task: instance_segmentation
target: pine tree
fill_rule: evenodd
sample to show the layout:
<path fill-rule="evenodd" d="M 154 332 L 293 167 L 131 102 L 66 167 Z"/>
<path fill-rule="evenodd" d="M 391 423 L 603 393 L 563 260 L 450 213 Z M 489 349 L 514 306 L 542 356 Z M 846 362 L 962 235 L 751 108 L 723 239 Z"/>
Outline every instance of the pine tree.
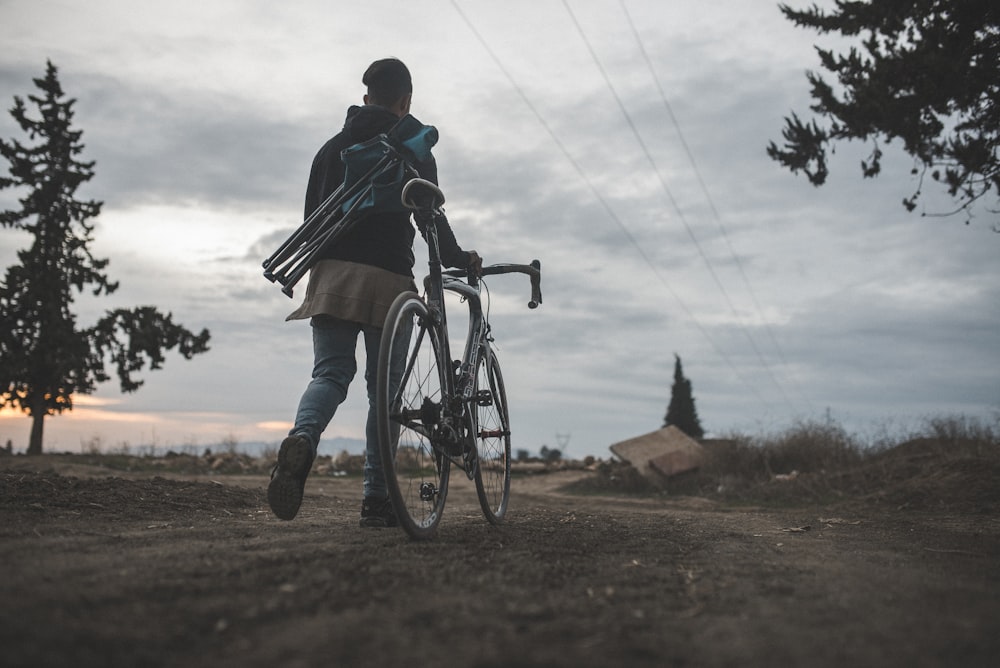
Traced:
<path fill-rule="evenodd" d="M 815 5 L 801 11 L 778 5 L 785 16 L 797 26 L 858 41 L 844 55 L 817 47 L 821 66 L 834 78 L 833 82 L 814 72 L 807 73 L 813 104 L 809 108 L 826 122 L 802 121 L 796 113 L 785 119 L 783 148 L 772 141 L 766 149 L 770 157 L 795 173 L 802 171 L 815 186 L 823 185 L 828 174 L 827 151 L 834 152 L 836 143 L 855 140 L 869 142 L 873 151 L 860 165 L 864 178 L 876 177 L 881 171 L 882 142 L 898 141 L 913 160 L 912 172 L 918 183 L 915 193 L 902 199 L 906 209 L 913 211 L 927 177 L 942 186 L 969 217 L 974 202 L 984 197 L 985 209 L 993 214 L 1000 199 L 1000 6 L 995 0 L 868 0 L 836 3 L 834 9 L 821 9 Z"/>
<path fill-rule="evenodd" d="M 681 358 L 675 354 L 674 380 L 671 392 L 671 398 L 664 422 L 664 427 L 673 425 L 692 438 L 701 438 L 704 434 L 697 413 L 690 380 L 684 377 L 682 367 Z"/>
<path fill-rule="evenodd" d="M 91 394 L 99 383 L 111 379 L 104 367 L 106 360 L 115 365 L 122 392 L 133 392 L 144 383 L 132 375 L 146 368 L 157 369 L 164 363 L 163 351 L 175 348 L 186 359 L 208 350 L 209 330 L 195 335 L 150 306 L 108 311 L 92 328 L 78 329 L 71 307 L 75 295 L 87 288 L 94 296 L 109 295 L 119 287 L 104 272 L 110 260 L 94 258 L 89 249 L 95 227 L 91 220 L 99 215 L 103 202 L 76 200 L 76 189 L 94 176 L 94 163 L 80 161 L 82 131 L 72 129 L 74 99 L 65 99 L 54 64 L 48 62 L 45 78 L 33 80 L 42 95 L 28 95 L 39 115 L 32 119 L 22 98 L 15 96 L 11 115 L 34 144 L 0 140 L 0 153 L 9 163 L 9 177 L 0 177 L 0 189 L 15 187 L 27 192 L 19 201 L 22 209 L 0 211 L 0 226 L 25 231 L 33 238 L 31 246 L 16 253 L 20 263 L 9 267 L 0 286 L 0 405 L 19 409 L 33 418 L 28 454 L 41 454 L 44 417 L 72 410 L 74 394 Z"/>

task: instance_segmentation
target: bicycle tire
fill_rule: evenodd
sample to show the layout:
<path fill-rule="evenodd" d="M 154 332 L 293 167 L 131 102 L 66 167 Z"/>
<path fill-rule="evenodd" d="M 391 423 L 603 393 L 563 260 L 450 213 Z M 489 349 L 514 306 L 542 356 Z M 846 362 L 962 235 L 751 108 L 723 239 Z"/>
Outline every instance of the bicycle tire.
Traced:
<path fill-rule="evenodd" d="M 400 526 L 414 539 L 433 538 L 441 518 L 447 496 L 451 461 L 436 451 L 431 441 L 443 394 L 444 375 L 451 368 L 439 358 L 438 332 L 432 324 L 425 303 L 417 294 L 410 292 L 397 297 L 388 312 L 380 344 L 377 386 L 377 414 L 380 454 L 388 492 Z"/>
<path fill-rule="evenodd" d="M 478 465 L 475 476 L 476 490 L 484 516 L 492 524 L 502 523 L 508 509 L 511 480 L 511 449 L 509 415 L 504 383 L 498 360 L 492 350 L 486 350 L 480 357 L 476 378 L 476 394 L 474 398 L 476 417 L 474 436 L 478 457 Z"/>

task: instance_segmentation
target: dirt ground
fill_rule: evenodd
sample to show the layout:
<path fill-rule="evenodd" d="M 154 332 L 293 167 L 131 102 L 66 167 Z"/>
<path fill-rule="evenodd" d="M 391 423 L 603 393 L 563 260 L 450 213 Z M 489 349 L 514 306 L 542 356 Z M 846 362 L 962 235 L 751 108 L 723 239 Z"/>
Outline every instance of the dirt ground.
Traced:
<path fill-rule="evenodd" d="M 424 666 L 894 666 L 996 666 L 1000 660 L 1000 515 L 855 502 L 829 506 L 797 505 L 774 508 L 724 505 L 701 498 L 632 498 L 566 494 L 559 487 L 587 473 L 569 472 L 515 477 L 509 522 L 496 529 L 482 519 L 471 483 L 456 478 L 437 540 L 412 543 L 401 530 L 359 529 L 359 479 L 313 476 L 299 518 L 285 523 L 271 517 L 264 496 L 266 476 L 121 473 L 56 457 L 0 459 L 0 663 L 6 666 Z"/>

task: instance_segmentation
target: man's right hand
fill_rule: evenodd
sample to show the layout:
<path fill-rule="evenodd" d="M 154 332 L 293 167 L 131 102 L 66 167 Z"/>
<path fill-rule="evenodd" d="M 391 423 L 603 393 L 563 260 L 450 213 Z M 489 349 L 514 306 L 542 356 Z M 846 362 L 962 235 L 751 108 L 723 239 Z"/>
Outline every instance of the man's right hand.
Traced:
<path fill-rule="evenodd" d="M 470 275 L 479 278 L 482 274 L 483 261 L 476 251 L 472 250 L 468 252 L 468 260 L 467 269 Z"/>

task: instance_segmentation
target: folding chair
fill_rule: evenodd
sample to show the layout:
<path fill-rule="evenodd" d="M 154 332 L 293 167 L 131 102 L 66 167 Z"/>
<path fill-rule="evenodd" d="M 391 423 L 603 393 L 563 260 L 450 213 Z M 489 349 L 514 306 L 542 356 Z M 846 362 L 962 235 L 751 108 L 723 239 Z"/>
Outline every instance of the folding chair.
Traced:
<path fill-rule="evenodd" d="M 282 286 L 282 292 L 292 298 L 294 287 L 326 251 L 372 212 L 407 212 L 400 199 L 402 188 L 411 179 L 418 176 L 415 165 L 430 159 L 432 147 L 438 142 L 438 131 L 432 126 L 426 126 L 408 114 L 388 131 L 370 140 L 347 148 L 340 154 L 346 166 L 344 181 L 302 224 L 275 252 L 262 263 L 265 278 Z"/>

